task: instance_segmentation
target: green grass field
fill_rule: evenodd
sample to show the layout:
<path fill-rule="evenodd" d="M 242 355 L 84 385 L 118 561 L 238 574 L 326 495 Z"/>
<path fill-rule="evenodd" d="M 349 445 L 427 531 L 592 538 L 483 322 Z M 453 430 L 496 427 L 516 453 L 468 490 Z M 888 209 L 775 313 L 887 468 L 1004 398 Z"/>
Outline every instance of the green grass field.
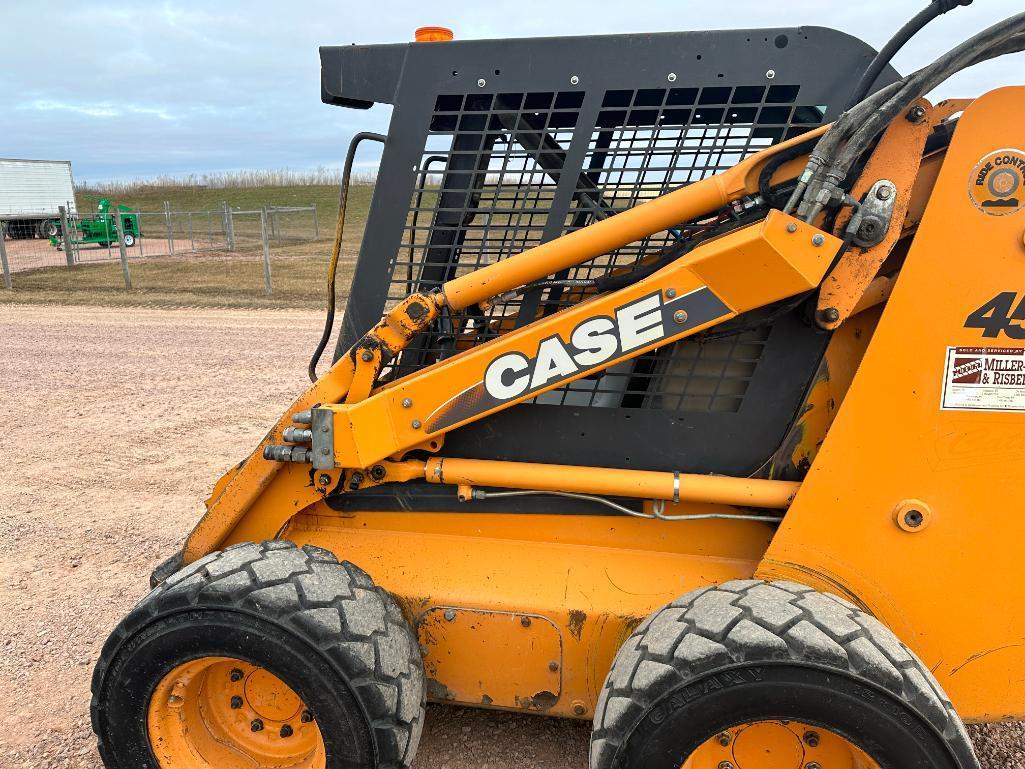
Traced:
<path fill-rule="evenodd" d="M 273 294 L 265 293 L 261 250 L 258 239 L 246 239 L 236 252 L 227 254 L 164 256 L 130 260 L 133 291 L 125 290 L 119 261 L 64 267 L 50 267 L 14 272 L 12 291 L 0 290 L 0 302 L 227 307 L 261 308 L 305 307 L 318 309 L 324 306 L 326 275 L 338 206 L 338 187 L 330 185 L 300 185 L 234 188 L 172 187 L 144 187 L 118 196 L 119 202 L 138 211 L 162 212 L 164 201 L 170 201 L 173 211 L 219 209 L 225 201 L 234 208 L 252 210 L 267 206 L 317 205 L 321 239 L 307 242 L 271 243 Z M 350 188 L 343 248 L 337 276 L 338 301 L 345 302 L 374 187 L 363 183 Z M 77 207 L 83 212 L 95 207 L 101 195 L 87 190 L 77 192 Z"/>

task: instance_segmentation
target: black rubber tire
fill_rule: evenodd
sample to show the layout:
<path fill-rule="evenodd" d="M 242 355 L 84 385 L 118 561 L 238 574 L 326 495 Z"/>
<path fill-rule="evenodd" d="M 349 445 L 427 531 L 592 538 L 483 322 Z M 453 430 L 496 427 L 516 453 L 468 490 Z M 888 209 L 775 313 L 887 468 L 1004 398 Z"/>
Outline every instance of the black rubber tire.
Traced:
<path fill-rule="evenodd" d="M 125 232 L 123 238 L 126 248 L 130 248 L 134 246 L 136 241 L 135 236 L 131 233 Z"/>
<path fill-rule="evenodd" d="M 978 763 L 960 718 L 926 666 L 879 621 L 847 602 L 796 583 L 743 580 L 694 591 L 660 609 L 639 626 L 618 652 L 596 707 L 591 743 L 590 769 L 677 769 L 698 746 L 722 731 L 752 721 L 786 719 L 812 724 L 843 736 L 869 754 L 884 769 L 978 769 Z"/>
<path fill-rule="evenodd" d="M 418 643 L 394 600 L 353 563 L 339 563 L 331 552 L 308 545 L 300 549 L 289 541 L 269 541 L 261 544 L 243 543 L 206 556 L 172 575 L 140 602 L 116 628 L 104 646 L 92 678 L 92 725 L 107 769 L 139 769 L 158 766 L 146 734 L 149 699 L 156 684 L 175 667 L 187 661 L 208 656 L 235 657 L 265 668 L 289 685 L 313 712 L 325 743 L 328 769 L 405 769 L 411 763 L 419 741 L 424 715 L 424 676 Z"/>
<path fill-rule="evenodd" d="M 37 227 L 37 234 L 40 239 L 48 239 L 51 237 L 55 237 L 60 234 L 60 223 L 51 219 L 46 219 L 40 221 Z"/>

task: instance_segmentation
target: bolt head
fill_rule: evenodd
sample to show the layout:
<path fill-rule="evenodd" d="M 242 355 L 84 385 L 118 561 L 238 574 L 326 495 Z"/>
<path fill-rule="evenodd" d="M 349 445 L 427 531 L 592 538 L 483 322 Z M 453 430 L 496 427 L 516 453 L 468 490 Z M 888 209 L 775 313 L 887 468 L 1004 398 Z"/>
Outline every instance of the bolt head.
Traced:
<path fill-rule="evenodd" d="M 797 232 L 798 228 L 796 223 L 791 222 L 791 223 L 787 225 L 786 230 L 787 232 L 792 234 Z"/>
<path fill-rule="evenodd" d="M 326 486 L 330 484 L 332 480 L 331 476 L 325 473 L 319 475 L 318 479 L 319 485 Z"/>
<path fill-rule="evenodd" d="M 522 616 L 520 622 L 523 627 L 530 627 L 532 623 L 531 618 L 526 616 Z"/>
<path fill-rule="evenodd" d="M 261 719 L 255 719 L 251 721 L 251 731 L 256 732 L 263 731 L 264 725 Z"/>
<path fill-rule="evenodd" d="M 805 769 L 821 769 L 821 765 L 817 762 L 810 762 L 805 765 Z"/>
<path fill-rule="evenodd" d="M 671 299 L 676 297 L 677 293 L 676 288 L 668 288 L 665 293 L 667 298 Z"/>
<path fill-rule="evenodd" d="M 309 710 L 304 710 L 301 715 L 300 719 L 302 723 L 308 723 L 313 722 L 314 718 L 312 714 Z"/>
<path fill-rule="evenodd" d="M 718 764 L 718 769 L 735 769 L 732 763 L 728 761 L 723 761 Z"/>
<path fill-rule="evenodd" d="M 413 405 L 413 401 L 409 398 L 406 398 L 402 400 L 402 404 L 401 404 L 403 408 L 409 408 Z"/>
<path fill-rule="evenodd" d="M 907 511 L 904 516 L 904 523 L 910 528 L 917 528 L 921 526 L 924 520 L 924 516 L 922 512 L 918 510 L 913 509 Z"/>
<path fill-rule="evenodd" d="M 559 663 L 553 660 L 548 663 L 548 669 L 552 672 L 557 672 L 559 669 Z"/>
<path fill-rule="evenodd" d="M 770 68 L 766 73 L 765 77 L 770 80 L 775 78 L 776 74 L 774 70 Z"/>
<path fill-rule="evenodd" d="M 681 309 L 676 311 L 673 316 L 675 322 L 680 323 L 685 323 L 688 319 L 688 313 L 684 310 Z"/>
<path fill-rule="evenodd" d="M 677 77 L 676 73 L 670 72 L 667 76 L 668 83 L 669 82 L 675 82 L 677 78 Z"/>
<path fill-rule="evenodd" d="M 586 708 L 583 702 L 578 701 L 574 702 L 572 707 L 574 714 L 578 716 L 582 716 L 586 712 Z"/>
<path fill-rule="evenodd" d="M 373 356 L 372 352 L 368 350 L 364 350 L 361 354 L 361 359 L 365 362 L 369 362 L 373 360 Z"/>
<path fill-rule="evenodd" d="M 818 247 L 822 246 L 825 242 L 825 237 L 821 234 L 817 234 L 812 237 L 812 241 L 811 241 L 814 246 Z"/>
<path fill-rule="evenodd" d="M 880 200 L 888 200 L 892 195 L 893 191 L 891 187 L 887 186 L 883 186 L 878 188 L 876 192 L 876 197 Z"/>
<path fill-rule="evenodd" d="M 577 75 L 573 75 L 570 79 L 570 83 L 573 85 L 577 85 L 579 82 L 579 78 Z"/>
<path fill-rule="evenodd" d="M 416 419 L 412 420 L 411 425 L 413 429 L 419 429 L 422 427 L 422 423 L 419 419 Z"/>
<path fill-rule="evenodd" d="M 281 726 L 279 734 L 282 738 L 286 738 L 292 736 L 293 732 L 292 728 L 289 724 L 285 724 Z"/>
<path fill-rule="evenodd" d="M 450 622 L 454 621 L 456 615 L 454 610 L 450 609 L 446 609 L 444 612 L 444 616 L 445 620 Z"/>
<path fill-rule="evenodd" d="M 808 746 L 813 748 L 819 746 L 820 738 L 817 732 L 813 731 L 807 731 L 803 736 L 803 740 Z"/>
<path fill-rule="evenodd" d="M 482 87 L 482 88 L 486 85 L 486 81 L 484 78 L 480 78 L 477 82 L 478 87 Z"/>
<path fill-rule="evenodd" d="M 243 704 L 243 700 L 241 696 L 236 695 L 231 697 L 230 704 L 231 709 L 240 709 Z"/>
<path fill-rule="evenodd" d="M 726 747 L 731 743 L 732 739 L 732 735 L 728 732 L 723 732 L 718 735 L 718 741 L 721 746 Z"/>
<path fill-rule="evenodd" d="M 244 676 L 243 670 L 237 668 L 233 668 L 230 673 L 230 680 L 233 682 L 237 682 L 241 680 Z"/>
<path fill-rule="evenodd" d="M 906 118 L 909 122 L 918 123 L 922 121 L 926 114 L 925 109 L 920 106 L 914 106 L 906 114 Z"/>
<path fill-rule="evenodd" d="M 822 312 L 822 319 L 828 323 L 833 323 L 839 320 L 840 314 L 836 308 L 829 307 L 824 309 Z"/>

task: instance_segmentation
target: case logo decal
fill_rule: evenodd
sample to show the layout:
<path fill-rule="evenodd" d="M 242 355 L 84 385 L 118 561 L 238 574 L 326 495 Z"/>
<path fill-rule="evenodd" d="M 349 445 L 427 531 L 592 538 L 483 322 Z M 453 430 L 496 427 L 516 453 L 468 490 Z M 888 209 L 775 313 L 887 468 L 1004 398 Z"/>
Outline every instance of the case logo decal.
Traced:
<path fill-rule="evenodd" d="M 1017 149 L 1001 149 L 987 155 L 973 168 L 969 184 L 969 195 L 973 204 L 984 213 L 995 216 L 1002 216 L 1016 213 L 1025 206 L 1025 152 Z"/>

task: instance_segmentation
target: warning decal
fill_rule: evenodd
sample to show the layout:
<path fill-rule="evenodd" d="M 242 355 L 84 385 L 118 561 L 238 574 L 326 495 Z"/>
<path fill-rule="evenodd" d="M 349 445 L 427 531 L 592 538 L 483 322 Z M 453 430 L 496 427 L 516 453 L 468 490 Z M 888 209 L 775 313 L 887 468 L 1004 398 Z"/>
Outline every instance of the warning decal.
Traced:
<path fill-rule="evenodd" d="M 941 407 L 946 410 L 1025 411 L 1025 349 L 1016 348 L 966 347 L 948 347 Z"/>

